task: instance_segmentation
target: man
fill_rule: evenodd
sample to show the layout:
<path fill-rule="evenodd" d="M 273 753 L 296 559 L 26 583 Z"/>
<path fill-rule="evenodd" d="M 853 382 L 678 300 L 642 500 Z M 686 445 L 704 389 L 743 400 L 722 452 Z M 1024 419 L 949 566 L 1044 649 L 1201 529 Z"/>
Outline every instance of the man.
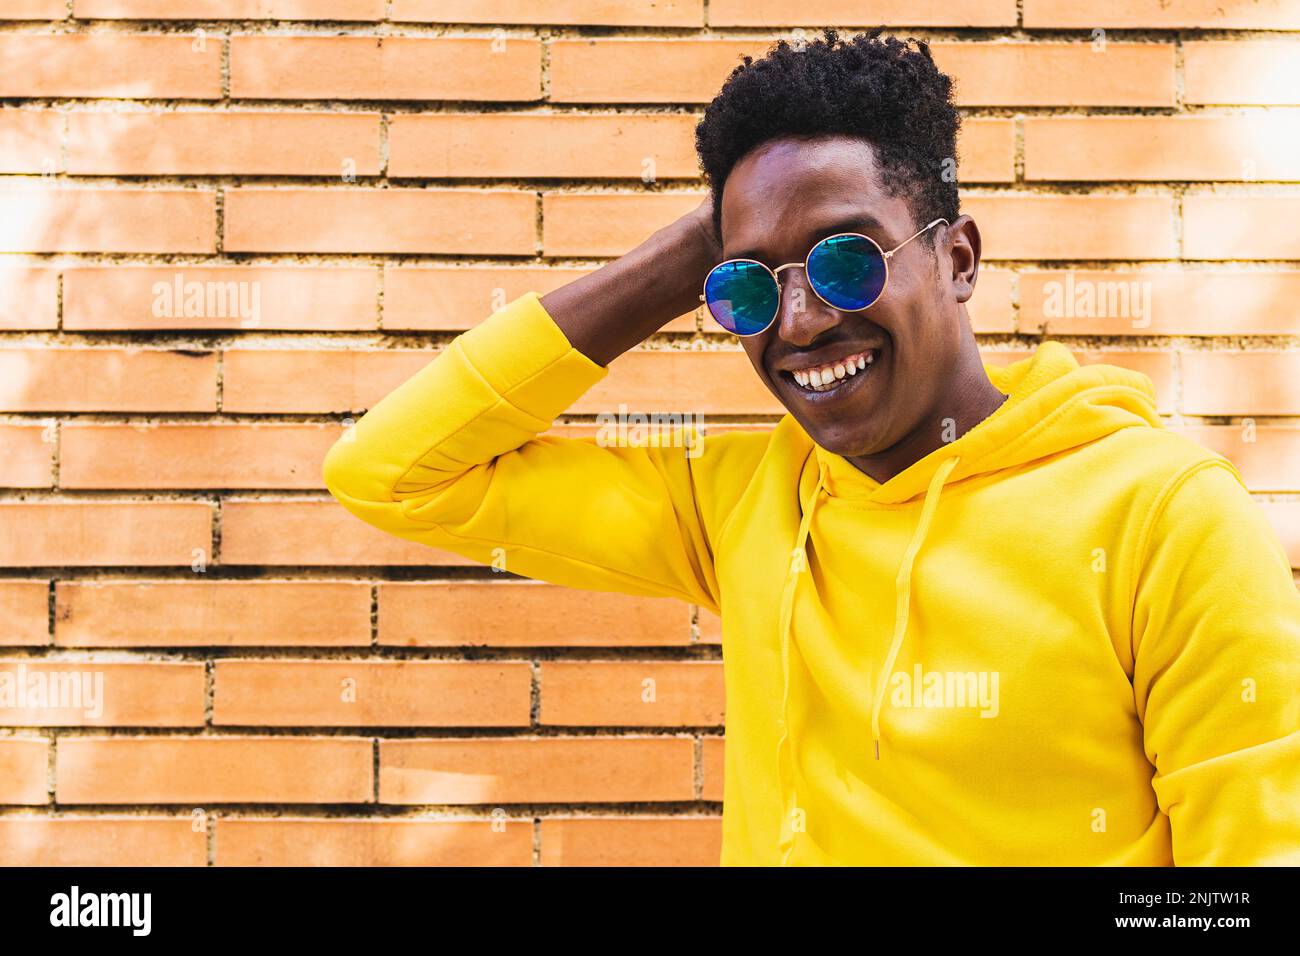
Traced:
<path fill-rule="evenodd" d="M 949 176 L 960 117 L 926 46 L 871 34 L 845 40 L 832 31 L 800 51 L 784 43 L 737 68 L 699 122 L 696 139 L 712 199 L 619 260 L 543 297 L 529 292 L 489 317 L 376 406 L 330 453 L 324 470 L 330 491 L 354 514 L 394 534 L 570 587 L 678 597 L 722 614 L 727 703 L 723 862 L 727 864 L 1300 864 L 1300 604 L 1282 546 L 1227 460 L 1161 427 L 1148 378 L 1108 364 L 1082 367 L 1055 341 L 1003 369 L 982 364 L 966 310 L 977 280 L 982 241 Z M 702 455 L 684 447 L 603 447 L 596 441 L 539 436 L 626 351 L 699 302 L 701 287 L 711 316 L 738 334 L 758 376 L 789 411 L 773 431 L 708 436 Z"/>

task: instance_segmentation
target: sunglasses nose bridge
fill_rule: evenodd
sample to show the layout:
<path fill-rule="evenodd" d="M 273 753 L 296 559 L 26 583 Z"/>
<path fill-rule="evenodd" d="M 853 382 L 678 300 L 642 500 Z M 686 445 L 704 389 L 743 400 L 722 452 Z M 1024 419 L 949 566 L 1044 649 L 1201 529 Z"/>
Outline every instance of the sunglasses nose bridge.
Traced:
<path fill-rule="evenodd" d="M 775 270 L 780 296 L 777 313 L 772 326 L 780 337 L 800 347 L 814 340 L 823 332 L 837 323 L 838 319 L 812 287 L 803 262 L 785 265 Z M 780 275 L 781 270 L 796 267 L 800 270 L 785 276 Z M 790 280 L 796 276 L 801 276 L 794 283 Z"/>
<path fill-rule="evenodd" d="M 789 278 L 782 275 L 782 271 L 790 269 L 803 269 L 805 264 L 801 262 L 795 262 L 781 265 L 772 270 L 778 289 L 781 293 L 783 301 L 785 291 L 789 284 Z M 807 277 L 805 273 L 804 278 L 806 284 Z"/>

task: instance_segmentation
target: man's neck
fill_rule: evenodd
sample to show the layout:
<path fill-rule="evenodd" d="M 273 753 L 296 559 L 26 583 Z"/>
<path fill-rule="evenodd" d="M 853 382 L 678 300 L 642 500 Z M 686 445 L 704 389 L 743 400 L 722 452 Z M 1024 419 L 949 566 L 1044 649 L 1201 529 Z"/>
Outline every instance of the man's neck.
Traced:
<path fill-rule="evenodd" d="M 893 446 L 877 454 L 849 457 L 849 461 L 861 471 L 882 484 L 945 444 L 951 443 L 996 411 L 1008 397 L 997 390 L 987 376 L 982 363 L 977 358 L 959 373 L 950 392 L 950 400 L 939 404 L 938 409 L 928 414 L 921 424 Z"/>

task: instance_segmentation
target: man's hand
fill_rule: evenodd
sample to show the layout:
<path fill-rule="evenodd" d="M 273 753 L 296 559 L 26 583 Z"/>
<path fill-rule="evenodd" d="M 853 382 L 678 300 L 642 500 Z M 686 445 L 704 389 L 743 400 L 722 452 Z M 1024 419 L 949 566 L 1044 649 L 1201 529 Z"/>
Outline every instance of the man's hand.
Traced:
<path fill-rule="evenodd" d="M 675 318 L 698 309 L 705 276 L 721 257 L 720 245 L 713 230 L 711 198 L 707 193 L 703 204 L 657 232 L 627 254 L 595 271 L 541 297 L 541 304 L 576 349 L 603 367 Z"/>

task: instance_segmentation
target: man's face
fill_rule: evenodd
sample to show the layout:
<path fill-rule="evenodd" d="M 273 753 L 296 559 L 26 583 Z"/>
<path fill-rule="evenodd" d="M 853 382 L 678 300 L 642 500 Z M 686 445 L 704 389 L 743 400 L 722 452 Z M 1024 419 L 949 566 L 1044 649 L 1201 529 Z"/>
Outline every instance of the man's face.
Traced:
<path fill-rule="evenodd" d="M 958 302 L 967 299 L 975 275 L 955 277 L 945 225 L 934 226 L 935 252 L 919 237 L 900 249 L 888 262 L 889 279 L 881 298 L 862 312 L 842 312 L 823 302 L 809 286 L 802 266 L 781 271 L 782 294 L 779 315 L 766 332 L 740 340 L 761 378 L 816 443 L 847 458 L 879 454 L 943 417 L 945 398 L 957 376 L 963 324 Z M 773 267 L 804 260 L 815 242 L 838 231 L 867 234 L 887 252 L 921 228 L 907 200 L 882 188 L 872 145 L 852 138 L 826 137 L 814 139 L 787 138 L 766 143 L 741 159 L 725 182 L 721 215 L 725 258 L 752 258 Z M 865 352 L 870 364 L 824 392 L 800 385 L 793 372 L 834 365 Z"/>

